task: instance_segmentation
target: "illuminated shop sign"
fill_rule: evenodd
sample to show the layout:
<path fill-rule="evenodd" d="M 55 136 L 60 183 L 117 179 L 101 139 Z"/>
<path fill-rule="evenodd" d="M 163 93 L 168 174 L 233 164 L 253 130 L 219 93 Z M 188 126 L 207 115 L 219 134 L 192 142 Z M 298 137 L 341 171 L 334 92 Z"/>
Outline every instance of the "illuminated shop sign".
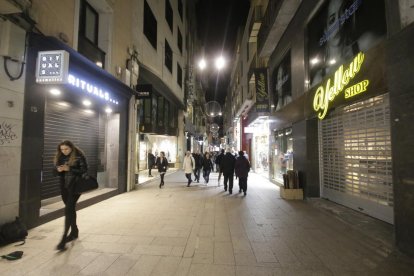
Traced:
<path fill-rule="evenodd" d="M 267 69 L 265 68 L 257 68 L 259 69 L 255 69 L 255 74 L 256 96 L 256 111 L 259 112 L 269 112 L 269 96 L 267 86 Z"/>
<path fill-rule="evenodd" d="M 65 83 L 67 78 L 68 73 L 69 59 L 69 53 L 63 50 L 56 51 L 42 51 L 38 53 L 37 61 L 36 66 L 36 83 L 58 84 Z"/>
<path fill-rule="evenodd" d="M 68 81 L 67 83 L 79 89 L 88 94 L 93 95 L 111 103 L 118 104 L 118 100 L 112 98 L 110 94 L 106 91 L 101 88 L 90 83 L 71 74 L 69 74 L 67 79 Z"/>
<path fill-rule="evenodd" d="M 365 57 L 364 53 L 360 52 L 354 58 L 352 62 L 346 68 L 342 65 L 337 69 L 334 75 L 334 79 L 330 78 L 327 79 L 324 84 L 323 84 L 316 89 L 315 95 L 313 99 L 313 110 L 318 113 L 318 119 L 324 119 L 327 113 L 330 104 L 341 92 L 345 90 L 344 98 L 350 98 L 363 92 L 366 91 L 369 84 L 369 80 L 364 80 L 350 87 L 346 88 L 352 79 L 353 80 L 360 70 L 363 63 Z"/>
<path fill-rule="evenodd" d="M 136 88 L 136 98 L 138 99 L 142 99 L 151 98 L 152 94 L 152 85 L 150 84 L 145 84 L 141 85 L 137 85 Z"/>

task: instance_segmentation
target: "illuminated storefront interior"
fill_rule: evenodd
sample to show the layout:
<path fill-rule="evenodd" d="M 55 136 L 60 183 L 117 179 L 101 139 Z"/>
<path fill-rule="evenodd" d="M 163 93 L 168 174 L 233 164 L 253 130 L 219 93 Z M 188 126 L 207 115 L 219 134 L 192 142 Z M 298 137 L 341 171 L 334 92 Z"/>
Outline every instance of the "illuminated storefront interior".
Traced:
<path fill-rule="evenodd" d="M 273 161 L 271 171 L 271 179 L 283 185 L 283 175 L 289 170 L 293 170 L 293 144 L 292 131 L 291 127 L 286 129 L 278 130 L 274 130 L 271 139 L 271 152 Z"/>

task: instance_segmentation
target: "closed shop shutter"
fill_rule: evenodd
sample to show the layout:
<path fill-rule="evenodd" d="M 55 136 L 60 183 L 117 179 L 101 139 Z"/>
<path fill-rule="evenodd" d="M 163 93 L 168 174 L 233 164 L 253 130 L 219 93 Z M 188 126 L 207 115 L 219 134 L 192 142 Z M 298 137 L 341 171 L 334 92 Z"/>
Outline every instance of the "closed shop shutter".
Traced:
<path fill-rule="evenodd" d="M 42 176 L 41 199 L 45 199 L 60 195 L 59 178 L 53 176 L 53 159 L 56 153 L 57 145 L 64 140 L 70 140 L 84 152 L 86 156 L 88 165 L 88 173 L 96 176 L 98 159 L 98 145 L 99 117 L 97 113 L 91 110 L 87 111 L 83 109 L 66 102 L 60 102 L 48 100 L 46 105 L 45 118 L 44 141 L 44 147 Z"/>
<path fill-rule="evenodd" d="M 393 199 L 392 170 L 389 103 L 388 95 L 383 95 L 342 108 L 339 108 L 330 114 L 330 117 L 319 122 L 319 135 L 322 196 L 331 200 L 387 222 L 393 223 Z"/>

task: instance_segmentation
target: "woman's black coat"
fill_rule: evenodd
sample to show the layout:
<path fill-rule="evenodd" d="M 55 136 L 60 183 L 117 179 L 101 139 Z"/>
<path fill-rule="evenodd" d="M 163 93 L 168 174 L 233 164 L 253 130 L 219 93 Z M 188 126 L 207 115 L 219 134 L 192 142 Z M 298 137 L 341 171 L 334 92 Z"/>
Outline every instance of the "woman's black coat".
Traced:
<path fill-rule="evenodd" d="M 58 172 L 56 166 L 54 170 L 56 175 L 60 176 L 60 184 L 62 190 L 64 188 L 72 190 L 74 187 L 77 181 L 83 174 L 87 172 L 88 168 L 87 164 L 86 159 L 82 154 L 78 153 L 75 158 L 75 161 L 73 165 L 69 167 L 69 171 L 65 172 Z M 61 155 L 56 165 L 57 166 L 63 165 L 67 164 L 69 160 L 69 156 Z"/>
<path fill-rule="evenodd" d="M 164 158 L 163 157 L 161 162 L 161 157 L 158 157 L 156 161 L 156 165 L 158 169 L 158 170 L 161 174 L 161 172 L 166 172 L 168 167 L 168 162 L 166 158 Z"/>
<path fill-rule="evenodd" d="M 207 170 L 212 171 L 213 169 L 213 164 L 211 159 L 209 157 L 209 159 L 205 157 L 204 157 L 202 161 L 202 166 L 203 170 Z"/>

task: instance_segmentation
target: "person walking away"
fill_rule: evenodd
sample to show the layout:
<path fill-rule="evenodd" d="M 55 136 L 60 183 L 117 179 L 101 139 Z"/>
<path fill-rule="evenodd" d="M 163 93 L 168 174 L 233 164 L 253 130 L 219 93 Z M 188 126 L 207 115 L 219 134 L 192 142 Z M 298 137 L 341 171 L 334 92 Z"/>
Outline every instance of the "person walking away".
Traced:
<path fill-rule="evenodd" d="M 183 161 L 183 169 L 186 177 L 188 181 L 187 186 L 188 188 L 192 182 L 191 175 L 193 172 L 195 168 L 195 161 L 193 157 L 192 156 L 190 151 L 187 151 Z"/>
<path fill-rule="evenodd" d="M 235 165 L 235 171 L 236 175 L 239 179 L 239 185 L 240 189 L 239 192 L 240 194 L 243 190 L 245 196 L 246 196 L 247 188 L 247 183 L 248 173 L 250 170 L 250 165 L 249 161 L 245 158 L 244 153 L 243 151 L 239 151 L 239 155 L 236 160 Z"/>
<path fill-rule="evenodd" d="M 210 173 L 213 169 L 213 163 L 208 152 L 206 152 L 204 156 L 203 161 L 202 168 L 203 166 L 203 177 L 205 181 L 206 185 L 209 181 L 209 177 Z"/>
<path fill-rule="evenodd" d="M 235 166 L 236 159 L 232 153 L 231 154 L 230 149 L 227 149 L 226 153 L 223 157 L 221 161 L 221 165 L 220 166 L 222 170 L 224 179 L 224 190 L 227 191 L 227 187 L 229 190 L 229 194 L 232 194 L 233 185 L 233 181 Z M 227 186 L 227 183 L 229 183 L 229 186 Z"/>
<path fill-rule="evenodd" d="M 218 186 L 220 186 L 220 181 L 222 173 L 221 166 L 220 166 L 222 158 L 224 157 L 224 149 L 222 149 L 220 153 L 221 154 L 218 154 L 215 160 L 216 168 L 217 166 L 217 171 L 219 172 L 218 179 Z"/>
<path fill-rule="evenodd" d="M 76 204 L 80 196 L 81 195 L 75 192 L 75 187 L 79 178 L 88 171 L 87 162 L 84 153 L 70 141 L 66 140 L 58 144 L 56 154 L 54 158 L 54 174 L 59 177 L 61 196 L 65 206 L 65 219 L 63 236 L 60 242 L 57 246 L 57 250 L 64 251 L 66 243 L 78 238 L 79 232 L 76 222 Z M 69 229 L 71 230 L 68 236 Z"/>
<path fill-rule="evenodd" d="M 155 155 L 151 153 L 153 152 L 150 149 L 148 152 L 147 162 L 148 160 L 148 176 L 151 177 L 152 177 L 151 171 L 155 164 L 156 160 Z"/>
<path fill-rule="evenodd" d="M 198 150 L 196 153 L 193 153 L 193 157 L 195 161 L 195 165 L 194 174 L 195 180 L 199 183 L 200 176 L 200 172 L 202 167 L 202 159 L 203 159 Z"/>
<path fill-rule="evenodd" d="M 159 186 L 160 189 L 163 185 L 164 187 L 164 177 L 166 172 L 168 168 L 168 162 L 164 152 L 162 151 L 161 150 L 160 154 L 155 163 L 156 163 L 156 167 L 157 167 L 160 174 L 160 178 L 161 180 Z"/>

